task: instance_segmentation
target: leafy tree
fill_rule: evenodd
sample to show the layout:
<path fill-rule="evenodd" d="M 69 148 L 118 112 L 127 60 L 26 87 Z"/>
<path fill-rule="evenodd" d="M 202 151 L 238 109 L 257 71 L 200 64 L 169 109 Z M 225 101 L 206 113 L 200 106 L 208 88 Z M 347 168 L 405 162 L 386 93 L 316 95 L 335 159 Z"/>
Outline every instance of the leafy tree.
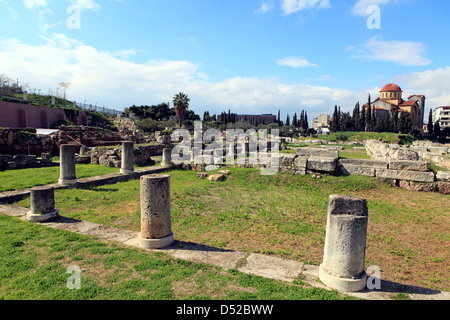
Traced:
<path fill-rule="evenodd" d="M 176 115 L 178 119 L 180 128 L 182 127 L 182 123 L 187 111 L 189 107 L 190 98 L 184 93 L 180 92 L 173 97 L 173 103 L 175 110 Z"/>

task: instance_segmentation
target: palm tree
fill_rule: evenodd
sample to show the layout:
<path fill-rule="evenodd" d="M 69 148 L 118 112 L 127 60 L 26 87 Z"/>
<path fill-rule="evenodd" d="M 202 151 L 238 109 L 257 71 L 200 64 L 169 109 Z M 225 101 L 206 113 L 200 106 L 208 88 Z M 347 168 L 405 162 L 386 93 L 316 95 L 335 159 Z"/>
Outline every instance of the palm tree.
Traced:
<path fill-rule="evenodd" d="M 180 129 L 182 126 L 182 122 L 186 114 L 187 110 L 189 107 L 190 98 L 184 93 L 181 92 L 174 96 L 173 101 L 174 106 L 176 114 L 177 118 L 178 117 Z"/>

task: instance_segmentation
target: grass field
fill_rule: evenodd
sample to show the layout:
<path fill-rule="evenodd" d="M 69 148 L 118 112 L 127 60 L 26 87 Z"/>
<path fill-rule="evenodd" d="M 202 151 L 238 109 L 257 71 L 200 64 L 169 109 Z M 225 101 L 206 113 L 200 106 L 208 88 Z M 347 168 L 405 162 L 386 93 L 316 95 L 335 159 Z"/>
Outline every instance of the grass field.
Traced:
<path fill-rule="evenodd" d="M 381 133 L 371 132 L 335 132 L 337 133 L 332 133 L 328 135 L 322 135 L 318 136 L 317 140 L 335 141 L 339 141 L 341 136 L 346 136 L 348 141 L 358 141 L 369 140 L 373 139 L 378 140 L 380 137 L 384 142 L 406 144 L 410 145 L 414 141 L 417 139 L 414 136 L 410 135 L 394 133 L 385 132 Z M 311 140 L 310 138 L 300 139 L 301 140 Z"/>
<path fill-rule="evenodd" d="M 179 299 L 188 300 L 225 299 L 240 300 L 305 300 L 309 299 L 320 300 L 331 300 L 342 299 L 336 291 L 304 287 L 299 279 L 293 285 L 241 273 L 233 269 L 226 271 L 211 266 L 173 259 L 162 252 L 151 254 L 139 249 L 132 249 L 113 243 L 99 240 L 94 238 L 23 222 L 18 219 L 0 214 L 0 300 L 170 300 Z M 68 273 L 70 266 L 78 266 L 81 271 L 80 290 L 70 290 L 67 286 L 73 273 Z"/>
<path fill-rule="evenodd" d="M 26 189 L 31 187 L 57 183 L 60 175 L 60 167 L 46 167 L 44 168 L 40 168 L 16 170 L 0 171 L 0 192 Z M 80 165 L 76 165 L 76 174 L 78 179 L 102 175 L 119 172 L 121 169 L 95 165 Z"/>
<path fill-rule="evenodd" d="M 329 195 L 337 193 L 365 197 L 369 202 L 369 225 L 366 262 L 366 266 L 376 265 L 382 269 L 382 279 L 408 284 L 449 291 L 449 249 L 447 245 L 450 239 L 448 229 L 450 214 L 444 204 L 450 200 L 450 196 L 431 193 L 419 193 L 391 187 L 383 181 L 361 176 L 334 177 L 325 175 L 320 180 L 309 176 L 297 176 L 287 173 L 279 173 L 274 176 L 261 176 L 259 170 L 253 169 L 231 168 L 232 175 L 224 182 L 214 182 L 198 179 L 194 171 L 171 171 L 172 227 L 178 240 L 199 243 L 220 248 L 273 255 L 310 264 L 320 265 L 322 259 L 328 201 Z M 139 180 L 83 190 L 56 190 L 56 204 L 63 216 L 99 223 L 115 227 L 138 231 L 140 226 Z M 18 205 L 29 206 L 29 200 L 24 200 Z"/>

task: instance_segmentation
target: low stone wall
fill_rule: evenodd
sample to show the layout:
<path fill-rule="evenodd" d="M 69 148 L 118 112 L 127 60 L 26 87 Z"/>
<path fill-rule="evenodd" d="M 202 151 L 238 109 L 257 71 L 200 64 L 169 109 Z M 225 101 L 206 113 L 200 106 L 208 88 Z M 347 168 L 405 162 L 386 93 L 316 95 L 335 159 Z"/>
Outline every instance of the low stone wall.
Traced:
<path fill-rule="evenodd" d="M 0 171 L 7 170 L 34 168 L 46 167 L 53 166 L 57 166 L 58 164 L 52 162 L 52 157 L 50 153 L 43 153 L 40 158 L 34 155 L 0 155 Z"/>
<path fill-rule="evenodd" d="M 450 144 L 442 144 L 434 142 L 428 141 L 415 141 L 411 148 L 415 150 L 419 155 L 419 157 L 432 162 L 439 166 L 444 167 L 442 168 L 450 169 Z"/>
<path fill-rule="evenodd" d="M 415 161 L 419 160 L 419 156 L 417 152 L 409 149 L 400 147 L 397 145 L 391 145 L 375 140 L 365 140 L 364 144 L 366 148 L 367 152 L 372 159 L 377 160 L 385 161 L 396 160 L 400 160 Z"/>
<path fill-rule="evenodd" d="M 37 135 L 35 129 L 22 129 L 4 128 L 0 130 L 0 154 L 15 155 L 24 155 L 22 154 L 39 156 L 43 153 L 51 153 L 53 149 L 54 140 L 51 136 L 45 135 Z"/>
<path fill-rule="evenodd" d="M 78 163 L 88 163 L 119 168 L 121 167 L 121 154 L 122 150 L 121 147 L 116 146 L 114 147 L 104 147 L 84 148 L 80 150 L 80 154 L 77 158 Z M 163 150 L 165 148 L 172 148 L 174 145 L 154 144 L 148 145 L 134 145 L 134 163 L 140 166 L 147 165 L 151 165 L 155 163 L 152 158 L 162 156 Z"/>

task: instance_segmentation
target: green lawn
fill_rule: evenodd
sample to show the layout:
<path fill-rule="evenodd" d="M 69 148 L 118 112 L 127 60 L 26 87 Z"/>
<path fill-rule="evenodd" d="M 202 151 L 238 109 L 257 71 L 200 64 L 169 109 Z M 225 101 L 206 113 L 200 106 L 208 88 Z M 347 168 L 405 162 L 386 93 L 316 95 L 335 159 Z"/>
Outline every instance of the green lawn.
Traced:
<path fill-rule="evenodd" d="M 45 168 L 40 168 L 17 170 L 0 171 L 0 192 L 26 189 L 31 187 L 57 183 L 60 175 L 60 167 L 47 167 Z M 82 164 L 76 166 L 76 172 L 77 178 L 85 178 L 119 172 L 121 169 L 95 165 L 80 165 Z"/>
<path fill-rule="evenodd" d="M 371 132 L 335 132 L 337 133 L 332 133 L 328 135 L 322 135 L 318 136 L 317 140 L 335 141 L 339 141 L 339 136 L 346 136 L 348 141 L 352 141 L 373 140 L 371 139 L 377 140 L 380 138 L 382 138 L 384 142 L 394 143 L 409 144 L 413 144 L 411 143 L 417 139 L 414 136 L 410 135 L 394 133 L 385 132 L 381 133 Z M 304 138 L 303 140 L 310 140 L 310 138 Z"/>
<path fill-rule="evenodd" d="M 366 266 L 377 265 L 383 270 L 383 279 L 409 284 L 449 291 L 449 247 L 444 245 L 450 240 L 447 228 L 450 218 L 447 208 L 441 204 L 450 201 L 450 196 L 431 193 L 414 192 L 391 187 L 384 181 L 362 176 L 333 177 L 325 175 L 318 179 L 308 175 L 304 176 L 281 172 L 274 176 L 261 176 L 258 169 L 230 168 L 232 174 L 224 183 L 198 179 L 195 171 L 171 171 L 172 227 L 177 239 L 181 241 L 200 243 L 218 248 L 273 255 L 310 264 L 319 265 L 322 260 L 328 202 L 329 195 L 337 193 L 364 197 L 369 201 L 369 227 Z M 139 179 L 122 183 L 83 190 L 56 190 L 57 207 L 64 216 L 136 231 L 140 229 Z M 18 205 L 29 206 L 29 200 L 24 200 Z"/>
<path fill-rule="evenodd" d="M 115 243 L 73 233 L 24 222 L 19 219 L 0 214 L 0 300 L 184 300 L 305 300 L 309 299 L 320 300 L 329 300 L 342 299 L 336 291 L 305 287 L 300 279 L 291 284 L 241 273 L 233 269 L 226 271 L 207 265 L 174 259 L 163 253 L 148 253 L 138 249 L 131 249 Z M 70 266 L 78 266 L 81 273 L 79 290 L 70 290 L 66 284 L 73 284 L 70 278 L 73 274 L 68 272 Z"/>

